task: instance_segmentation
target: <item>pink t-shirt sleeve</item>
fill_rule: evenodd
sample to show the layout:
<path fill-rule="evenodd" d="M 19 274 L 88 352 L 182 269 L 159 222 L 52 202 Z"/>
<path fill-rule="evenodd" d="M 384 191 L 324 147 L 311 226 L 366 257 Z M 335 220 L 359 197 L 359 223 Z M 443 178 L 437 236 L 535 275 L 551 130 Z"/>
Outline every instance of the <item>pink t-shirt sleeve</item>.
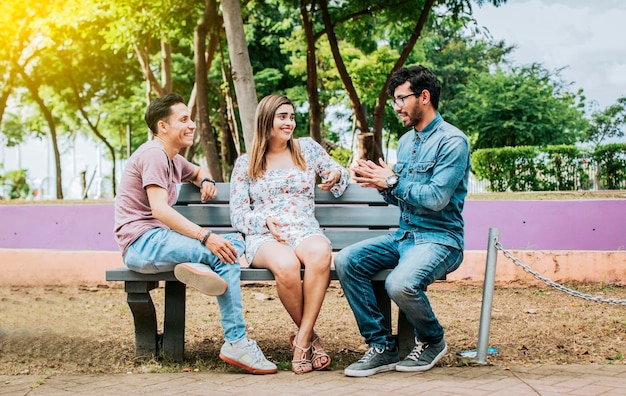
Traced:
<path fill-rule="evenodd" d="M 171 207 L 177 201 L 178 187 L 182 181 L 187 180 L 193 176 L 196 166 L 188 161 L 183 156 L 178 155 L 170 162 L 165 152 L 158 142 L 149 141 L 136 150 L 126 164 L 116 198 L 115 207 L 115 224 L 114 231 L 116 240 L 123 254 L 132 243 L 145 232 L 153 228 L 167 228 L 167 226 L 153 217 L 145 188 L 151 184 L 168 190 L 168 203 Z"/>

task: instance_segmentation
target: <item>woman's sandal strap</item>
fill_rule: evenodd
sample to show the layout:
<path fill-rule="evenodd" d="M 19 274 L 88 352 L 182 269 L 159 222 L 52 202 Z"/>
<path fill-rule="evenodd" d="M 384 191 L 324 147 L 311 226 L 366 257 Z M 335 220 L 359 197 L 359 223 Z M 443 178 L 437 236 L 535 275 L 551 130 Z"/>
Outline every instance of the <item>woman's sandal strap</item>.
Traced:
<path fill-rule="evenodd" d="M 328 354 L 321 345 L 321 341 L 318 336 L 311 342 L 312 356 L 311 362 L 314 370 L 323 370 L 329 366 L 331 362 L 330 356 Z M 317 361 L 321 361 L 325 356 L 327 360 L 325 363 L 317 365 L 313 364 Z M 315 347 L 315 342 L 319 343 L 320 347 L 319 348 Z"/>
<path fill-rule="evenodd" d="M 292 349 L 298 349 L 302 351 L 302 357 L 299 359 L 292 359 L 292 371 L 297 374 L 300 374 L 310 372 L 313 370 L 311 360 L 307 359 L 307 354 L 311 349 L 311 344 L 306 348 L 299 346 L 294 338 L 292 345 Z"/>

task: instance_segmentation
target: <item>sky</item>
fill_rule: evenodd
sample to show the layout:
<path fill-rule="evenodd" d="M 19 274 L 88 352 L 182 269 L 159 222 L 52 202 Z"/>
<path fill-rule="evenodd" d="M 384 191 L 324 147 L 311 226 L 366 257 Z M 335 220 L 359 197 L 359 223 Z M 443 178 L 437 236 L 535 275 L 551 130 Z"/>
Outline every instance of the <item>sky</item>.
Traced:
<path fill-rule="evenodd" d="M 480 25 L 485 26 L 496 40 L 503 39 L 509 45 L 515 44 L 517 48 L 510 57 L 516 64 L 523 65 L 536 62 L 551 70 L 567 67 L 560 74 L 565 81 L 574 83 L 570 89 L 575 92 L 579 88 L 583 88 L 588 101 L 596 101 L 599 109 L 603 109 L 615 103 L 618 98 L 626 95 L 626 0 L 509 0 L 503 6 L 495 7 L 490 4 L 485 4 L 481 7 L 473 6 L 474 15 Z"/>

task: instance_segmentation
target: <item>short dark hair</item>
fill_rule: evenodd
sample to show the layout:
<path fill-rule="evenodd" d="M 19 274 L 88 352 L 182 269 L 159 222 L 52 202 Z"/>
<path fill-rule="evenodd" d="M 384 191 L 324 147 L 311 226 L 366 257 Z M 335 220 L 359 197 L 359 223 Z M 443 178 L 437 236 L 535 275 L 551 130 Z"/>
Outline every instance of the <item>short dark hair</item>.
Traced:
<path fill-rule="evenodd" d="M 402 68 L 393 73 L 390 79 L 388 90 L 389 95 L 393 96 L 397 87 L 408 81 L 410 82 L 411 90 L 418 95 L 424 90 L 429 90 L 432 105 L 437 111 L 439 102 L 441 88 L 441 84 L 437 78 L 432 72 L 422 65 L 421 65 Z"/>
<path fill-rule="evenodd" d="M 153 135 L 156 135 L 158 130 L 157 125 L 158 121 L 166 119 L 172 114 L 171 107 L 176 104 L 180 103 L 184 103 L 184 99 L 178 93 L 169 93 L 162 97 L 154 100 L 149 104 L 145 114 L 144 119 L 149 129 L 152 131 Z"/>

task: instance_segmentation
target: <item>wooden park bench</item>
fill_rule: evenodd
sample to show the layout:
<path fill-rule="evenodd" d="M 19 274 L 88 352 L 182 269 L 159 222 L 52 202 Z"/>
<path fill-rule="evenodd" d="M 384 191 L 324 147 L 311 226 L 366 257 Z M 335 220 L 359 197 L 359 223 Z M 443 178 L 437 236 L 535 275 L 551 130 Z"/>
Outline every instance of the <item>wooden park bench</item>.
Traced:
<path fill-rule="evenodd" d="M 137 357 L 159 356 L 163 355 L 175 361 L 183 361 L 184 352 L 186 285 L 178 281 L 172 272 L 153 274 L 140 274 L 124 267 L 106 270 L 106 281 L 124 281 L 127 300 L 134 319 L 136 348 L 135 353 Z M 387 205 L 376 190 L 351 184 L 339 199 L 327 192 L 316 189 L 316 217 L 325 233 L 332 242 L 333 251 L 337 251 L 355 242 L 371 237 L 388 233 L 390 229 L 398 228 L 399 212 L 397 207 Z M 200 194 L 198 188 L 191 184 L 183 184 L 175 209 L 195 223 L 219 233 L 234 232 L 230 222 L 229 209 L 229 183 L 217 183 L 218 194 L 215 199 L 205 203 L 200 203 Z M 392 320 L 392 308 L 390 299 L 385 291 L 384 282 L 389 270 L 378 272 L 372 279 L 378 303 L 386 319 L 387 325 L 391 330 Z M 413 330 L 401 311 L 399 315 L 397 333 L 401 355 L 407 354 L 414 345 Z M 161 281 L 165 281 L 164 298 L 164 322 L 162 334 L 158 334 L 156 310 L 149 292 L 158 287 Z M 241 281 L 274 281 L 273 274 L 268 270 L 243 267 L 241 273 Z M 338 280 L 336 272 L 331 269 L 331 280 Z"/>

